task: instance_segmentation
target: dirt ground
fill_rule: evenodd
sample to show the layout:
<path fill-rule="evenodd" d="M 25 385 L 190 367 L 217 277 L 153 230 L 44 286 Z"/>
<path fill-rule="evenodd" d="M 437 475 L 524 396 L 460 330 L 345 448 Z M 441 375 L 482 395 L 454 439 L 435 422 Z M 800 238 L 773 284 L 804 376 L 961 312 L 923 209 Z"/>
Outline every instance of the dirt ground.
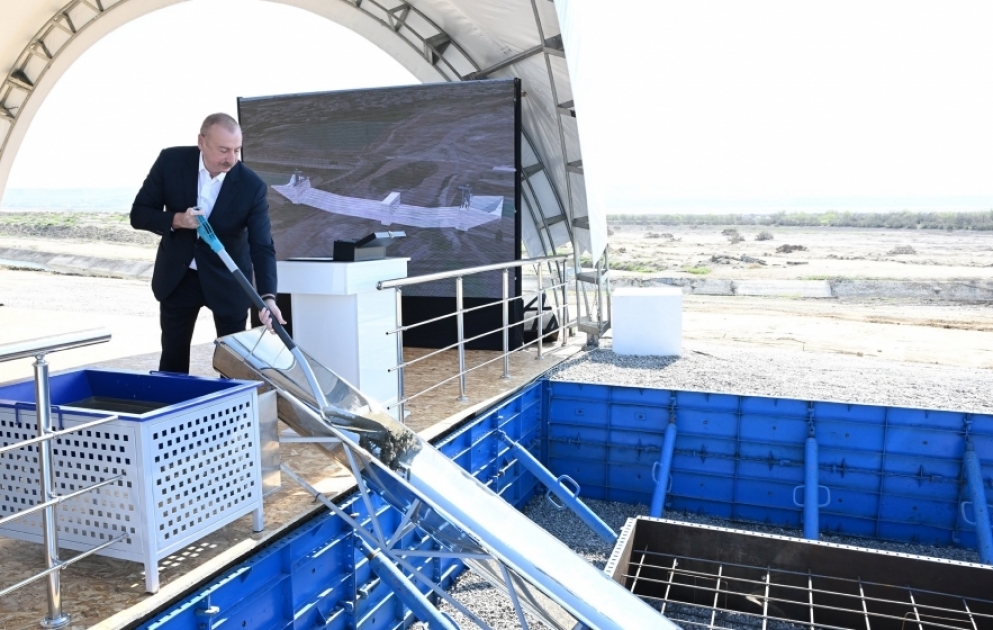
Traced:
<path fill-rule="evenodd" d="M 609 239 L 611 266 L 619 276 L 632 275 L 627 269 L 636 269 L 649 276 L 718 278 L 727 279 L 835 279 L 910 280 L 993 279 L 993 233 L 962 231 L 787 227 L 655 226 L 613 225 Z M 721 232 L 734 229 L 742 241 L 732 244 L 731 237 Z M 784 254 L 775 251 L 785 245 L 804 248 Z M 772 237 L 768 240 L 755 240 L 762 231 Z"/>
<path fill-rule="evenodd" d="M 800 279 L 993 280 L 993 235 L 980 232 L 830 228 L 737 228 L 744 241 L 732 244 L 721 227 L 615 226 L 609 240 L 615 276 L 651 276 L 739 279 Z M 686 295 L 683 302 L 684 352 L 724 344 L 805 352 L 826 352 L 904 361 L 993 369 L 993 311 L 989 304 L 894 298 L 883 295 L 858 299 L 806 299 L 791 297 L 729 297 Z M 157 350 L 157 307 L 146 281 L 75 276 L 5 268 L 0 263 L 0 344 L 88 328 L 107 327 L 115 335 L 112 343 L 64 353 L 52 362 L 55 370 Z M 37 236 L 0 236 L 0 247 L 136 260 L 152 260 L 155 245 Z M 0 382 L 31 375 L 29 360 L 0 364 Z M 206 310 L 195 340 L 209 342 L 212 328 Z M 657 269 L 649 273 L 622 270 L 651 264 Z M 775 253 L 783 245 L 803 246 L 798 252 Z M 760 230 L 771 232 L 772 240 L 754 240 Z"/>

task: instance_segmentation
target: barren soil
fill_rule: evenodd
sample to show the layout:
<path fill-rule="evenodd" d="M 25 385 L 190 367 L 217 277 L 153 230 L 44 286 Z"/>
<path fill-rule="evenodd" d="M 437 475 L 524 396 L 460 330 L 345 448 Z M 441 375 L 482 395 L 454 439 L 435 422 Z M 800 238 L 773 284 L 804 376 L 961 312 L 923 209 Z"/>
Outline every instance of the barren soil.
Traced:
<path fill-rule="evenodd" d="M 613 226 L 610 244 L 613 269 L 655 267 L 651 274 L 617 270 L 615 276 L 651 276 L 739 279 L 823 279 L 846 278 L 905 280 L 993 280 L 993 233 L 831 228 L 737 228 L 744 241 L 731 243 L 721 227 Z M 722 297 L 686 295 L 683 302 L 683 351 L 704 351 L 717 344 L 796 351 L 800 367 L 803 352 L 826 352 L 902 361 L 993 368 L 993 313 L 988 303 L 967 303 L 933 299 L 900 299 L 883 295 L 862 299 L 807 299 L 784 297 Z M 35 272 L 0 270 L 0 341 L 24 339 L 112 323 L 116 318 L 127 317 L 128 337 L 144 343 L 121 347 L 118 352 L 155 350 L 157 332 L 155 305 L 146 282 L 133 280 L 95 279 Z M 124 233 L 111 240 L 92 240 L 92 230 L 76 235 L 63 229 L 56 239 L 22 230 L 18 235 L 0 230 L 0 247 L 144 260 L 154 257 L 154 244 L 122 242 Z M 806 249 L 786 254 L 774 251 L 782 245 L 800 245 Z M 771 232 L 772 240 L 755 241 L 760 229 Z M 119 224 L 103 226 L 107 232 L 129 229 Z M 0 381 L 13 377 L 0 367 Z M 672 235 L 648 239 L 648 233 Z"/>
<path fill-rule="evenodd" d="M 645 270 L 650 275 L 673 277 L 690 276 L 736 279 L 832 279 L 837 278 L 906 280 L 993 279 L 993 233 L 971 231 L 905 230 L 847 228 L 809 228 L 690 226 L 623 226 L 613 226 L 609 241 L 612 268 L 620 275 L 631 275 L 626 269 Z M 734 229 L 745 240 L 735 243 L 722 231 Z M 776 253 L 783 246 L 799 246 L 803 248 L 789 253 Z M 759 232 L 768 232 L 770 240 L 755 240 Z"/>

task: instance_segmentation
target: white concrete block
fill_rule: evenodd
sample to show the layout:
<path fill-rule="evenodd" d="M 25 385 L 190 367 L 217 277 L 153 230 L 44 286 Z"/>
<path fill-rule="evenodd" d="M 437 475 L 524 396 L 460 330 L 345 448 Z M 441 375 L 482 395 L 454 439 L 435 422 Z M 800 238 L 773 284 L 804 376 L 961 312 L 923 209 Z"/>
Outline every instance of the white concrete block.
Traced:
<path fill-rule="evenodd" d="M 677 287 L 657 287 L 645 288 L 628 287 L 617 289 L 613 292 L 611 306 L 614 353 L 625 355 L 681 356 L 682 314 L 682 290 Z"/>

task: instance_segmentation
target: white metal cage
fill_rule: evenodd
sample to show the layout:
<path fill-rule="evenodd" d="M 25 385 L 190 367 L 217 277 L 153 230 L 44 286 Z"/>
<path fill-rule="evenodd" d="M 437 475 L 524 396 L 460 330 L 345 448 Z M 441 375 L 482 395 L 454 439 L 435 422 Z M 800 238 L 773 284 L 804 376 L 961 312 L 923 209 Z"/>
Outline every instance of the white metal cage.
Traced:
<path fill-rule="evenodd" d="M 146 590 L 153 593 L 159 589 L 158 561 L 247 513 L 254 513 L 253 530 L 262 531 L 263 515 L 257 396 L 255 389 L 243 389 L 197 405 L 139 421 L 126 417 L 55 440 L 55 493 L 63 495 L 119 476 L 116 481 L 61 503 L 57 511 L 60 546 L 80 551 L 127 533 L 127 537 L 101 551 L 101 555 L 144 563 Z M 40 503 L 38 474 L 38 446 L 31 445 L 0 454 L 0 519 Z M 34 405 L 0 405 L 0 446 L 12 445 L 38 435 Z M 42 543 L 42 517 L 37 511 L 0 527 L 0 535 Z M 63 407 L 57 410 L 58 424 L 67 428 L 93 421 L 95 413 Z"/>

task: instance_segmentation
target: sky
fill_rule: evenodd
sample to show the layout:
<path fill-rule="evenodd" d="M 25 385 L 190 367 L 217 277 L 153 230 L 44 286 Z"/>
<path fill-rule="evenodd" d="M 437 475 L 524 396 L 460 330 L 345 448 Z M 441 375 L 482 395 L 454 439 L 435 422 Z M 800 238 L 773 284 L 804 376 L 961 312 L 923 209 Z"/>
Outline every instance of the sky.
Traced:
<path fill-rule="evenodd" d="M 792 0 L 624 1 L 596 4 L 583 31 L 585 75 L 593 89 L 577 104 L 586 166 L 597 170 L 607 212 L 938 208 L 943 209 L 993 209 L 993 40 L 986 31 L 993 22 L 993 3 L 978 0 L 944 3 L 903 0 L 796 2 Z M 138 188 L 159 148 L 194 143 L 200 120 L 208 111 L 235 111 L 236 97 L 409 84 L 415 77 L 371 43 L 341 26 L 299 9 L 259 0 L 191 0 L 140 18 L 99 41 L 68 70 L 41 107 L 17 156 L 8 188 Z"/>

